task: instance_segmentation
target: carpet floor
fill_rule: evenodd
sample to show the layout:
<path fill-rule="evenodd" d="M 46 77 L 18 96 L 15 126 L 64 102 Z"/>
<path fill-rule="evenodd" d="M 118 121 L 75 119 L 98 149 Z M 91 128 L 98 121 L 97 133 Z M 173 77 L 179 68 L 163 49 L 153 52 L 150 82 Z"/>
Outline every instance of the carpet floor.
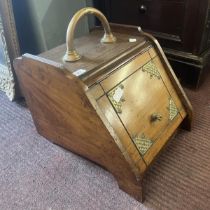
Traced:
<path fill-rule="evenodd" d="M 180 130 L 177 135 L 147 173 L 144 183 L 146 200 L 141 204 L 119 189 L 117 183 L 111 174 L 93 163 L 82 158 L 55 145 L 38 135 L 29 112 L 23 103 L 10 103 L 4 94 L 0 92 L 0 210 L 64 210 L 92 210 L 96 209 L 103 210 L 109 209 L 114 210 L 147 210 L 151 209 L 190 210 L 210 210 L 210 100 L 210 74 L 205 82 L 198 91 L 186 90 L 187 94 L 193 105 L 195 116 L 193 130 L 190 132 Z"/>

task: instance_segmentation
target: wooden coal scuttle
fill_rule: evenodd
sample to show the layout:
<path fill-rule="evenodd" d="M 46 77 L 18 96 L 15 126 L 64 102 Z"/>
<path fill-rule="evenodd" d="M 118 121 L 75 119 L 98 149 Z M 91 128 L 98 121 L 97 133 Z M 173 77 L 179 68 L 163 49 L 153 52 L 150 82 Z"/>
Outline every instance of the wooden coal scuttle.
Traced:
<path fill-rule="evenodd" d="M 67 32 L 67 48 L 63 45 L 37 56 L 26 54 L 15 60 L 14 64 L 17 76 L 38 132 L 41 135 L 53 142 L 102 166 L 112 173 L 116 179 L 120 188 L 138 200 L 143 201 L 143 194 L 142 181 L 145 173 L 149 167 L 180 126 L 186 129 L 191 129 L 192 108 L 170 65 L 157 41 L 150 35 L 143 32 L 140 28 L 118 25 L 112 25 L 112 32 L 106 19 L 102 13 L 93 8 L 84 8 L 76 13 L 69 25 Z M 102 23 L 103 28 L 97 28 L 93 30 L 86 36 L 74 40 L 74 32 L 77 22 L 88 13 L 96 15 Z"/>

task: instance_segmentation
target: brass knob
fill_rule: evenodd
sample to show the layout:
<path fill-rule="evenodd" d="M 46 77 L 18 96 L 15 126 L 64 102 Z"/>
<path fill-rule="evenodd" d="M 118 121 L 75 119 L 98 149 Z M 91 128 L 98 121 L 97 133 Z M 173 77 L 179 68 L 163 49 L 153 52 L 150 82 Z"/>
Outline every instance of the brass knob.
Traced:
<path fill-rule="evenodd" d="M 150 121 L 151 119 L 151 122 L 161 121 L 162 120 L 162 116 L 161 115 L 157 113 L 153 113 L 151 116 Z"/>
<path fill-rule="evenodd" d="M 146 13 L 147 9 L 148 8 L 144 5 L 139 5 L 139 10 L 141 14 L 142 12 L 142 14 Z"/>

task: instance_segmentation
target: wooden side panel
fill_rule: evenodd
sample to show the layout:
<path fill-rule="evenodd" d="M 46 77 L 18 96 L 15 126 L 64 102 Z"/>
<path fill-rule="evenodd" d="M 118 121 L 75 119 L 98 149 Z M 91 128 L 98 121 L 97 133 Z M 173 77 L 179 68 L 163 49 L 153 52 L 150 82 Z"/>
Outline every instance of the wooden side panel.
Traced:
<path fill-rule="evenodd" d="M 83 85 L 77 78 L 67 71 L 62 69 L 59 65 L 37 57 L 28 55 L 24 55 L 22 59 L 16 60 L 14 64 L 17 75 L 33 118 L 34 122 L 39 133 L 43 136 L 57 144 L 91 160 L 103 166 L 113 174 L 117 180 L 120 187 L 138 200 L 142 201 L 142 195 L 141 176 L 137 178 L 128 162 L 113 139 L 96 112 L 85 93 L 86 86 Z"/>

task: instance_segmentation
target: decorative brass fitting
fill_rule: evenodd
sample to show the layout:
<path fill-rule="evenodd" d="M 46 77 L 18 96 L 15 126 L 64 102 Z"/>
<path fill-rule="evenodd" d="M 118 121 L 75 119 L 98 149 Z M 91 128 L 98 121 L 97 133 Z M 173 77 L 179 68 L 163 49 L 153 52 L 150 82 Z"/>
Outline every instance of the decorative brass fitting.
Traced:
<path fill-rule="evenodd" d="M 84 16 L 88 14 L 92 14 L 96 16 L 101 22 L 104 29 L 105 33 L 101 40 L 102 43 L 112 43 L 116 42 L 116 38 L 114 37 L 112 33 L 108 22 L 105 16 L 98 10 L 94 8 L 90 7 L 86 7 L 78 11 L 73 17 L 70 22 L 68 26 L 66 37 L 66 42 L 67 50 L 65 56 L 63 57 L 64 61 L 71 62 L 73 62 L 79 60 L 81 57 L 74 47 L 73 40 L 74 42 L 74 34 L 76 26 L 79 20 Z"/>

